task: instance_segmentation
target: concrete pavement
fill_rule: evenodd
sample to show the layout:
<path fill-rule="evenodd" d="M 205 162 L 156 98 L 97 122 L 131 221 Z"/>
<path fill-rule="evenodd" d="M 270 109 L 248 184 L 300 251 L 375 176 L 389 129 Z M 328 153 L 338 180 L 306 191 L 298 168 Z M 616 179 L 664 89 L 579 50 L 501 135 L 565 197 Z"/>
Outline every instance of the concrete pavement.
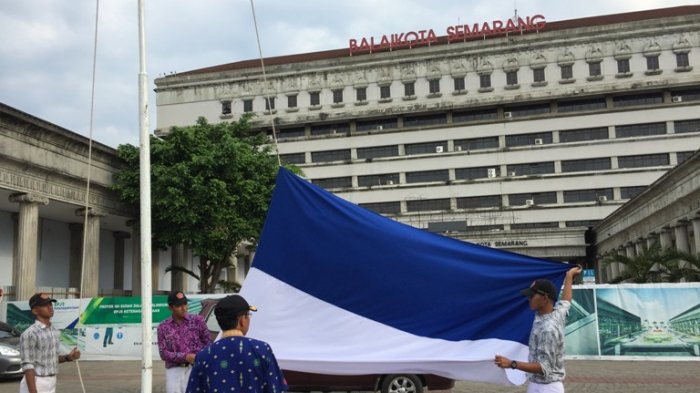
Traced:
<path fill-rule="evenodd" d="M 566 366 L 568 375 L 565 384 L 567 393 L 585 392 L 616 393 L 700 393 L 700 361 L 614 361 L 592 360 L 568 360 Z M 80 361 L 79 366 L 86 392 L 92 393 L 115 392 L 139 392 L 141 383 L 141 364 L 137 361 Z M 512 387 L 459 381 L 451 393 L 522 393 L 526 391 L 526 386 Z M 81 393 L 82 391 L 76 363 L 65 363 L 60 365 L 58 384 L 58 393 Z M 153 374 L 153 393 L 164 393 L 164 367 L 162 361 L 154 361 Z M 19 380 L 15 381 L 0 381 L 0 393 L 18 393 Z"/>

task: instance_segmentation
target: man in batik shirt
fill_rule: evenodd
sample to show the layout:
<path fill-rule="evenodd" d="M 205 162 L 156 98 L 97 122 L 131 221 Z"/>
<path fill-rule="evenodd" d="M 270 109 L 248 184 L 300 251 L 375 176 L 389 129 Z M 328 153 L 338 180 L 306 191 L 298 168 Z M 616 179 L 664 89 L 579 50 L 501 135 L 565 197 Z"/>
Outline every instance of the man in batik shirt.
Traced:
<path fill-rule="evenodd" d="M 280 393 L 286 391 L 288 388 L 276 359 L 269 345 L 262 341 L 245 337 L 250 325 L 251 311 L 258 311 L 254 306 L 250 306 L 245 299 L 238 295 L 231 295 L 220 300 L 215 309 L 215 315 L 222 330 L 222 337 L 198 353 L 194 365 L 187 388 L 187 393 L 223 392 L 266 393 Z"/>
<path fill-rule="evenodd" d="M 161 322 L 157 328 L 159 355 L 165 361 L 166 375 L 166 393 L 184 393 L 197 352 L 209 344 L 211 340 L 208 329 L 205 322 L 201 316 L 188 314 L 188 298 L 180 291 L 170 292 L 168 299 L 168 307 L 172 313 L 171 317 Z"/>
<path fill-rule="evenodd" d="M 528 296 L 530 308 L 536 312 L 528 343 L 529 349 L 528 362 L 515 361 L 497 354 L 495 358 L 496 365 L 502 368 L 517 369 L 528 373 L 528 386 L 527 393 L 564 393 L 563 381 L 565 377 L 564 360 L 564 332 L 567 315 L 571 305 L 573 278 L 581 272 L 581 266 L 570 269 L 566 274 L 561 299 L 557 301 L 556 287 L 551 281 L 544 279 L 535 280 L 528 289 L 522 290 L 521 294 Z"/>

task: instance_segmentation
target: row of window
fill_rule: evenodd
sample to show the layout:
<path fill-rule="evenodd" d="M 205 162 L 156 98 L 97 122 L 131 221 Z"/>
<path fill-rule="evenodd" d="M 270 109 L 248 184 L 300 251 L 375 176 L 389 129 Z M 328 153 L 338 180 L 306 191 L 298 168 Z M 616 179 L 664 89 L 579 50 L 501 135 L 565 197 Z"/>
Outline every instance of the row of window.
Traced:
<path fill-rule="evenodd" d="M 559 193 L 555 191 L 534 193 L 527 193 L 500 195 L 490 195 L 469 197 L 405 200 L 405 212 L 401 208 L 401 201 L 359 204 L 363 207 L 381 214 L 394 214 L 430 211 L 447 211 L 457 209 L 500 208 L 506 206 L 529 206 L 551 204 L 591 202 L 603 203 L 614 199 L 614 188 L 602 188 L 600 189 L 591 189 L 573 190 L 560 192 L 562 198 L 558 198 Z M 620 200 L 630 199 L 645 190 L 647 186 L 633 186 L 631 187 L 620 187 Z"/>
<path fill-rule="evenodd" d="M 492 178 L 507 176 L 525 176 L 549 174 L 556 174 L 555 162 L 550 161 L 519 164 L 510 164 L 505 166 L 506 174 L 502 174 L 499 166 L 486 166 L 454 169 L 454 178 L 450 178 L 450 169 L 405 172 L 405 184 L 410 184 L 430 182 L 443 182 Z M 670 157 L 666 152 L 659 154 L 633 155 L 617 157 L 617 168 L 624 169 L 653 167 L 670 165 Z M 612 160 L 609 156 L 601 158 L 591 158 L 561 161 L 561 173 L 571 173 L 589 171 L 613 170 Z M 393 185 L 402 183 L 400 173 L 391 173 L 357 176 L 357 187 L 363 187 Z M 326 189 L 349 188 L 353 187 L 353 176 L 348 176 L 340 177 L 313 179 L 313 183 Z M 676 152 L 677 162 L 680 164 L 694 154 L 694 151 Z"/>
<path fill-rule="evenodd" d="M 603 79 L 602 68 L 602 58 L 587 61 L 588 67 L 588 81 L 597 81 Z M 486 72 L 477 72 L 479 80 L 479 92 L 488 92 L 493 91 L 492 80 L 492 71 Z M 646 75 L 655 75 L 661 73 L 658 54 L 654 55 L 645 55 L 646 61 Z M 560 64 L 560 83 L 571 83 L 575 81 L 574 76 L 573 63 Z M 620 58 L 615 60 L 617 64 L 617 78 L 632 77 L 629 58 Z M 505 70 L 505 89 L 519 89 L 518 69 Z M 676 72 L 684 72 L 692 70 L 689 59 L 689 53 L 676 53 Z M 429 98 L 441 97 L 441 79 L 427 79 Z M 534 87 L 546 86 L 545 67 L 532 69 Z M 332 104 L 339 106 L 345 102 L 345 87 L 331 88 Z M 379 102 L 390 102 L 392 97 L 391 84 L 378 84 L 379 92 Z M 465 76 L 453 76 L 453 94 L 459 94 L 465 93 L 466 85 Z M 412 99 L 416 97 L 415 81 L 403 82 L 403 98 Z M 321 107 L 321 91 L 309 91 L 309 106 L 313 109 Z M 367 86 L 355 87 L 355 99 L 357 103 L 367 103 Z M 298 94 L 287 94 L 287 109 L 298 109 Z M 272 111 L 276 109 L 276 96 L 264 97 L 265 111 Z M 254 98 L 242 99 L 243 113 L 254 112 Z M 222 115 L 228 115 L 232 113 L 231 100 L 223 100 L 222 105 Z"/>
<path fill-rule="evenodd" d="M 500 224 L 476 225 L 467 225 L 467 221 L 445 221 L 441 222 L 428 222 L 428 231 L 440 233 L 451 232 L 475 232 L 498 231 L 502 231 L 506 229 L 506 225 Z M 561 226 L 559 222 L 535 222 L 531 223 L 512 223 L 508 225 L 510 230 L 529 229 L 558 228 Z M 578 220 L 576 221 L 565 221 L 563 226 L 570 228 L 591 227 L 597 224 L 600 220 Z"/>
<path fill-rule="evenodd" d="M 450 113 L 446 112 L 377 119 L 359 120 L 353 123 L 317 124 L 309 126 L 308 133 L 305 127 L 281 128 L 277 133 L 277 138 L 281 140 L 311 136 L 321 136 L 335 134 L 347 135 L 353 131 L 353 124 L 355 132 L 384 131 L 405 128 L 464 123 L 478 121 L 498 120 L 500 115 L 506 118 L 517 118 L 554 113 L 566 113 L 590 111 L 611 108 L 620 108 L 647 105 L 656 105 L 664 103 L 664 92 L 659 92 L 642 93 L 614 96 L 608 100 L 605 96 L 574 100 L 564 100 L 551 103 L 545 103 L 515 106 L 505 106 L 501 109 L 496 107 L 471 110 L 457 110 Z M 671 102 L 690 102 L 700 100 L 700 89 L 671 90 L 669 97 Z M 695 127 L 690 122 L 687 127 Z"/>
<path fill-rule="evenodd" d="M 524 146 L 553 144 L 557 137 L 559 143 L 567 143 L 584 141 L 603 140 L 610 138 L 608 126 L 570 130 L 555 132 L 544 132 L 510 135 L 505 136 L 505 145 L 501 147 L 498 136 L 452 140 L 453 151 L 473 151 Z M 667 122 L 621 125 L 614 127 L 615 138 L 625 138 L 667 134 Z M 440 154 L 449 150 L 448 140 L 403 144 L 404 155 L 433 154 Z M 376 158 L 400 156 L 400 145 L 386 145 L 361 148 L 356 149 L 357 159 L 371 160 Z M 310 152 L 311 163 L 321 163 L 337 161 L 349 161 L 353 158 L 351 149 Z M 674 133 L 678 134 L 694 132 L 700 132 L 700 119 L 674 121 Z M 306 153 L 300 152 L 280 155 L 282 161 L 291 164 L 306 164 Z"/>

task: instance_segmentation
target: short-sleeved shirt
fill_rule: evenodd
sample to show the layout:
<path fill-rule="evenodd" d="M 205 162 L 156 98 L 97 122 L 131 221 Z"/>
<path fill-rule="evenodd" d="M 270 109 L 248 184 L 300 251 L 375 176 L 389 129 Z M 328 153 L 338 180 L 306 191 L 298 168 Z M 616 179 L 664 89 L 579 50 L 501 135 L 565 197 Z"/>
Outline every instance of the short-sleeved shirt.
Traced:
<path fill-rule="evenodd" d="M 528 380 L 536 383 L 545 384 L 564 380 L 565 375 L 564 362 L 565 349 L 564 348 L 564 341 L 566 317 L 571 305 L 569 301 L 561 300 L 556 303 L 552 312 L 545 314 L 536 314 L 529 338 L 529 352 L 528 361 L 539 363 L 542 369 L 542 374 L 528 374 Z"/>
<path fill-rule="evenodd" d="M 270 346 L 265 342 L 241 336 L 225 337 L 208 346 L 198 353 L 187 386 L 186 393 L 223 392 L 250 393 L 279 393 L 287 391 L 288 387 Z"/>
<path fill-rule="evenodd" d="M 190 353 L 196 353 L 209 344 L 211 340 L 207 326 L 202 317 L 197 315 L 186 314 L 183 321 L 177 322 L 171 317 L 165 320 L 158 325 L 157 331 L 159 352 L 160 356 L 165 362 L 165 367 L 168 368 L 176 367 L 187 363 L 186 355 Z"/>
<path fill-rule="evenodd" d="M 34 369 L 37 376 L 52 376 L 57 374 L 58 370 L 58 363 L 60 331 L 51 325 L 47 326 L 37 320 L 37 321 L 25 330 L 20 337 L 21 366 L 24 371 Z"/>

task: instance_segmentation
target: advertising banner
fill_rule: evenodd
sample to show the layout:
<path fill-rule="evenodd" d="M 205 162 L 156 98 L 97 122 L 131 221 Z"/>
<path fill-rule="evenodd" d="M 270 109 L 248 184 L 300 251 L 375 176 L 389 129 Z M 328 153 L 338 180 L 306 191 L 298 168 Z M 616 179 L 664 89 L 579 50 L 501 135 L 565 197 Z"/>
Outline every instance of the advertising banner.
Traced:
<path fill-rule="evenodd" d="M 583 285 L 574 287 L 572 305 L 565 329 L 567 358 L 658 360 L 700 360 L 700 284 L 696 283 L 662 284 Z M 100 297 L 84 299 L 61 299 L 55 305 L 52 323 L 62 331 L 61 344 L 65 351 L 78 346 L 84 360 L 136 360 L 141 358 L 142 333 L 141 328 L 141 297 Z M 220 329 L 212 312 L 216 301 L 225 294 L 189 295 L 189 313 L 203 315 L 212 335 Z M 5 320 L 22 331 L 35 321 L 26 301 L 9 303 Z M 153 358 L 159 360 L 156 329 L 158 324 L 170 316 L 165 295 L 157 295 L 152 298 L 153 332 Z"/>

